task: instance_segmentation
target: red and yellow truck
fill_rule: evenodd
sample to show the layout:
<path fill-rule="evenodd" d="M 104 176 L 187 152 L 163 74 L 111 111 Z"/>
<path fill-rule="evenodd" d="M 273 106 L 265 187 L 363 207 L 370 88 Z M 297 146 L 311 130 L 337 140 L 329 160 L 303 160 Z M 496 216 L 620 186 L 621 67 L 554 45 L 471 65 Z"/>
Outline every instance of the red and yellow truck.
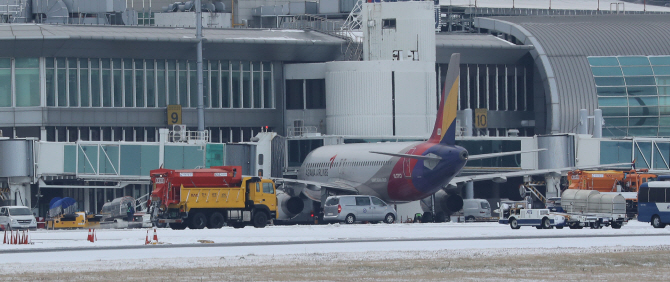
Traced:
<path fill-rule="evenodd" d="M 277 210 L 276 190 L 274 182 L 269 179 L 241 175 L 242 170 L 241 166 L 219 166 L 205 169 L 186 169 L 182 170 L 162 169 L 157 169 L 150 172 L 153 189 L 149 205 L 155 222 L 159 224 L 169 223 L 172 229 L 184 229 L 188 227 L 192 229 L 213 228 L 221 228 L 225 224 L 239 229 L 249 225 L 259 228 L 265 227 L 269 220 L 276 218 Z"/>

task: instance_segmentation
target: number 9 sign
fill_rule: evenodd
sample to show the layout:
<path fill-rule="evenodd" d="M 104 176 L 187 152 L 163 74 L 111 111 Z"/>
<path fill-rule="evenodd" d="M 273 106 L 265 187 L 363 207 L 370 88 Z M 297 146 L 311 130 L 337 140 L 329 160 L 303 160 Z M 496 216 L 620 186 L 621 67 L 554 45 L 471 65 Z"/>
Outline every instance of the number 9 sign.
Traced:
<path fill-rule="evenodd" d="M 182 124 L 182 110 L 181 105 L 168 105 L 167 108 L 167 113 L 168 125 L 178 124 Z"/>

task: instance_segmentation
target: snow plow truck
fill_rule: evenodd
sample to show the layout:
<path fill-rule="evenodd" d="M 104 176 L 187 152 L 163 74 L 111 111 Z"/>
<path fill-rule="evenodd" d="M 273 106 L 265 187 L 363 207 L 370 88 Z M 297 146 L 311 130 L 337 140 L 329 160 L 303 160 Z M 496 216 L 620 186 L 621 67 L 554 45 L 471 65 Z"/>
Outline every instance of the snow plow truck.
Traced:
<path fill-rule="evenodd" d="M 269 220 L 276 218 L 277 205 L 275 184 L 272 180 L 259 177 L 241 176 L 242 166 L 218 166 L 205 169 L 186 169 L 182 170 L 158 169 L 150 171 L 153 191 L 148 205 L 152 214 L 152 220 L 159 226 L 167 224 L 173 229 L 179 230 L 188 227 L 192 229 L 202 229 L 206 227 L 211 229 L 220 228 L 226 225 L 236 228 L 242 228 L 249 224 L 259 228 L 265 227 Z"/>

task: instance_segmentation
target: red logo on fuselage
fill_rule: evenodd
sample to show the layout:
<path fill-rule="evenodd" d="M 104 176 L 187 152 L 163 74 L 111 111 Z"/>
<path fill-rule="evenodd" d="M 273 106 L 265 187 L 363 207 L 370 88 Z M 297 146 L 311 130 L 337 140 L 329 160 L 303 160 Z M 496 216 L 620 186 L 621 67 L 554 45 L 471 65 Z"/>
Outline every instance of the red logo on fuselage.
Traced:
<path fill-rule="evenodd" d="M 336 155 L 330 158 L 330 168 L 332 168 L 334 161 L 337 155 Z"/>

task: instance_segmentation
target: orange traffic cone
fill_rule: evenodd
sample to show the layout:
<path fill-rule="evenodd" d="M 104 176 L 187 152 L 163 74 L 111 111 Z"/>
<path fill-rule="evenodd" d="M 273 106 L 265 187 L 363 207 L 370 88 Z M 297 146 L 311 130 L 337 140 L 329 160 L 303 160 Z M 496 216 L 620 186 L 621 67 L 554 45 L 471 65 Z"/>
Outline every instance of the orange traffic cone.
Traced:
<path fill-rule="evenodd" d="M 87 241 L 92 242 L 93 242 L 92 231 L 90 228 L 88 231 L 88 234 Z"/>
<path fill-rule="evenodd" d="M 7 242 L 7 233 L 5 229 L 3 239 L 3 244 L 6 244 Z"/>
<path fill-rule="evenodd" d="M 149 232 L 147 229 L 147 233 L 145 239 L 145 245 L 147 245 L 151 243 L 148 236 Z"/>
<path fill-rule="evenodd" d="M 154 228 L 153 241 L 158 242 L 157 232 L 156 228 Z"/>

